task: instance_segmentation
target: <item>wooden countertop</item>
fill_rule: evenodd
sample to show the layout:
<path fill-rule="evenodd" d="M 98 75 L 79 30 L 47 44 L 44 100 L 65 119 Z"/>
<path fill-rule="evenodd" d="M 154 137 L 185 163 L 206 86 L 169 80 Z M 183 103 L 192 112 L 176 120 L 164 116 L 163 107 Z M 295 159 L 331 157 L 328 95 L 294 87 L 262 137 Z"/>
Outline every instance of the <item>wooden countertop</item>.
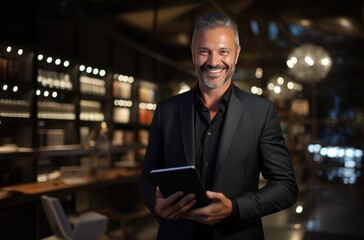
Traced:
<path fill-rule="evenodd" d="M 134 179 L 136 180 L 139 176 L 142 170 L 138 168 L 115 168 L 109 170 L 103 179 L 88 178 L 85 182 L 72 184 L 67 184 L 60 179 L 37 183 L 29 183 L 9 186 L 1 188 L 0 190 L 4 192 L 8 192 L 10 196 L 0 199 L 3 200 L 10 200 L 14 197 L 23 196 L 36 196 L 47 193 L 51 192 L 64 191 L 76 191 L 80 189 L 97 188 L 101 188 L 106 186 L 110 186 L 118 184 Z"/>

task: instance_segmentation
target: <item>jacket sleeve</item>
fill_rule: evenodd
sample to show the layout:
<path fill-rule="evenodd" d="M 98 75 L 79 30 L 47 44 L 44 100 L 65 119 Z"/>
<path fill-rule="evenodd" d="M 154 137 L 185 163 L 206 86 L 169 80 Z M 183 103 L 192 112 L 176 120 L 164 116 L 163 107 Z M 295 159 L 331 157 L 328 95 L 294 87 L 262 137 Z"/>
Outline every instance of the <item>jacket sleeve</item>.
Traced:
<path fill-rule="evenodd" d="M 148 209 L 152 212 L 159 222 L 161 221 L 156 214 L 154 208 L 156 201 L 156 186 L 153 180 L 150 175 L 150 171 L 153 169 L 161 168 L 164 166 L 163 143 L 163 138 L 161 124 L 160 109 L 158 105 L 154 114 L 149 133 L 148 145 L 143 163 L 142 172 L 138 182 L 141 195 Z"/>
<path fill-rule="evenodd" d="M 256 191 L 246 193 L 236 199 L 238 205 L 240 217 L 242 223 L 256 219 L 266 215 L 280 211 L 293 205 L 297 199 L 298 191 L 295 179 L 295 176 L 289 153 L 286 147 L 284 138 L 281 129 L 275 105 L 271 103 L 268 109 L 262 129 L 258 137 L 258 143 L 259 147 L 258 152 L 260 170 L 263 176 L 267 181 L 266 185 Z"/>

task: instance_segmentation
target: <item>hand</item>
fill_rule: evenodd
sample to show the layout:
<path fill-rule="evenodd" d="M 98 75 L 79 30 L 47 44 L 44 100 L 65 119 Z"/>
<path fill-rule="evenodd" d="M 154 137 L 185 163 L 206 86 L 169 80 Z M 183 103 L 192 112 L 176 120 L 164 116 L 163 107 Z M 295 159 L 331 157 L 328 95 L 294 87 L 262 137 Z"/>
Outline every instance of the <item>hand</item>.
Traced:
<path fill-rule="evenodd" d="M 215 192 L 207 191 L 207 195 L 212 201 L 208 206 L 201 208 L 194 209 L 190 210 L 183 215 L 183 218 L 209 225 L 213 225 L 221 221 L 230 216 L 232 209 L 232 204 L 231 200 L 227 198 L 224 194 Z"/>
<path fill-rule="evenodd" d="M 165 199 L 159 188 L 157 186 L 156 191 L 156 198 L 155 211 L 157 215 L 166 219 L 170 219 L 174 220 L 178 219 L 190 209 L 196 202 L 194 194 L 189 194 L 183 197 L 183 192 L 177 192 L 173 194 L 166 198 Z"/>

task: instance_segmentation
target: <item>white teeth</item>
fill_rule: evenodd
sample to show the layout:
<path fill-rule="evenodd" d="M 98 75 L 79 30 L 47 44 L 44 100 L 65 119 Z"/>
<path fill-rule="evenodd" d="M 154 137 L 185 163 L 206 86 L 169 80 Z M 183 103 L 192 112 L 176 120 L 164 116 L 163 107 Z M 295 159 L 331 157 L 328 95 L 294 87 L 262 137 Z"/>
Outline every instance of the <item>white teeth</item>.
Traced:
<path fill-rule="evenodd" d="M 207 69 L 208 72 L 217 73 L 222 71 L 222 69 Z"/>

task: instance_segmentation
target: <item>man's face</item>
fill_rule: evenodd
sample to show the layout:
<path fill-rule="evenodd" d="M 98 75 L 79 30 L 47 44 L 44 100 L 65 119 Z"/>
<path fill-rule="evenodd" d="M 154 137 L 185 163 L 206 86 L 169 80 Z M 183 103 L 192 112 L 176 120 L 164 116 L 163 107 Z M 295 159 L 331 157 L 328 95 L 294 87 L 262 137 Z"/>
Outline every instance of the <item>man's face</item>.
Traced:
<path fill-rule="evenodd" d="M 229 28 L 222 28 L 208 29 L 201 29 L 195 33 L 194 45 L 191 48 L 193 62 L 200 81 L 209 88 L 215 89 L 221 86 L 226 82 L 231 80 L 240 51 L 240 47 L 236 47 L 235 42 L 235 35 L 233 30 Z"/>

